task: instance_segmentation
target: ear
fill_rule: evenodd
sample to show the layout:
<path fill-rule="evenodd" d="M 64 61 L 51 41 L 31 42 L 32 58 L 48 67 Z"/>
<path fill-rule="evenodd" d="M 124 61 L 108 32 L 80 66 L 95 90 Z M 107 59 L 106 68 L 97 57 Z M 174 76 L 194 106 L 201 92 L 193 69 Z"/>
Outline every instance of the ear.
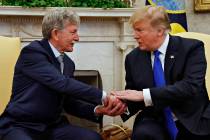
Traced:
<path fill-rule="evenodd" d="M 164 36 L 165 32 L 165 29 L 161 28 L 159 28 L 157 29 L 158 33 L 158 36 Z"/>
<path fill-rule="evenodd" d="M 55 40 L 55 41 L 59 40 L 59 30 L 57 29 L 53 29 L 51 32 L 51 39 Z"/>

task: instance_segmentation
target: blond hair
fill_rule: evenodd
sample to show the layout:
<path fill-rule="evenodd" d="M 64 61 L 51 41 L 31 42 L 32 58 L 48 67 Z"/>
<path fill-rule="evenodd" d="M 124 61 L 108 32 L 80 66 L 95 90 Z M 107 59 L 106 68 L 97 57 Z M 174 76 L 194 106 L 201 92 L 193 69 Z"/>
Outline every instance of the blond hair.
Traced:
<path fill-rule="evenodd" d="M 144 20 L 149 20 L 151 25 L 154 27 L 159 27 L 169 31 L 171 30 L 170 23 L 170 21 L 167 13 L 165 8 L 161 6 L 153 6 L 150 5 L 146 6 L 140 9 L 136 10 L 132 16 L 130 18 L 129 23 L 133 26 L 136 22 Z"/>
<path fill-rule="evenodd" d="M 68 8 L 58 8 L 60 9 L 56 9 L 49 12 L 44 16 L 42 23 L 42 34 L 45 39 L 50 39 L 51 37 L 51 32 L 53 29 L 57 29 L 60 30 L 64 29 L 65 25 L 69 24 L 73 24 L 79 26 L 80 22 L 80 19 L 78 15 L 73 11 Z"/>

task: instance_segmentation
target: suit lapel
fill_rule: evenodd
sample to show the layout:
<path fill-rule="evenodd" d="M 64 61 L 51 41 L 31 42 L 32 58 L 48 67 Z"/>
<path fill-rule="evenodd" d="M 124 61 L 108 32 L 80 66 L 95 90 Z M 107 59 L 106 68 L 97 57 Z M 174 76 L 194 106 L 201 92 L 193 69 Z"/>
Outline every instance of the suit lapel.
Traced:
<path fill-rule="evenodd" d="M 166 55 L 165 58 L 165 62 L 164 67 L 165 77 L 166 83 L 169 83 L 170 79 L 170 74 L 172 69 L 177 56 L 178 45 L 175 40 L 173 36 L 170 36 L 169 43 L 167 47 Z"/>
<path fill-rule="evenodd" d="M 140 84 L 141 85 L 143 86 L 140 88 L 144 88 L 148 87 L 146 88 L 152 87 L 154 83 L 153 82 L 153 72 L 151 62 L 151 53 L 149 52 L 144 51 L 140 51 L 139 55 L 138 56 L 138 64 L 134 65 L 135 68 L 133 69 L 136 69 L 137 72 L 135 79 L 136 77 L 138 82 L 137 86 L 138 84 L 137 88 Z M 145 80 L 146 79 L 148 80 Z"/>
<path fill-rule="evenodd" d="M 153 75 L 153 71 L 151 59 L 151 52 L 147 52 L 147 56 L 146 61 L 148 62 L 146 62 L 148 65 L 146 67 L 148 71 L 147 70 L 148 74 L 148 77 L 147 78 L 149 82 L 148 84 L 151 88 L 154 84 L 153 80 L 154 81 Z"/>
<path fill-rule="evenodd" d="M 48 60 L 49 58 L 50 62 L 52 62 L 55 67 L 60 71 L 60 64 L 54 54 L 52 50 L 51 49 L 50 44 L 49 46 L 48 40 L 44 39 L 42 39 L 41 42 L 43 48 L 48 52 L 48 57 L 49 55 Z"/>
<path fill-rule="evenodd" d="M 49 44 L 48 40 L 44 39 L 40 41 L 42 42 L 41 43 L 43 47 L 48 53 L 49 59 L 51 63 L 52 61 L 52 63 L 60 72 L 60 64 L 54 54 Z M 73 76 L 74 69 L 75 69 L 74 63 L 65 53 L 64 56 L 64 69 L 63 73 L 64 75 Z"/>
<path fill-rule="evenodd" d="M 64 55 L 64 69 L 63 74 L 65 75 L 69 75 L 67 76 L 73 77 L 73 73 L 75 69 L 75 65 L 71 58 L 69 57 L 65 54 Z"/>

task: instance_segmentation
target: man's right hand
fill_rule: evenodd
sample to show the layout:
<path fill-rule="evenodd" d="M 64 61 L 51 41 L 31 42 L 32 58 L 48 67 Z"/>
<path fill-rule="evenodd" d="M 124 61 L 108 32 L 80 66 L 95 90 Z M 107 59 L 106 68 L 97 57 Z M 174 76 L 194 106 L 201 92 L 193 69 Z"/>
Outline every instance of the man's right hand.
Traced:
<path fill-rule="evenodd" d="M 127 105 L 120 100 L 115 97 L 111 95 L 107 96 L 104 100 L 103 105 L 97 106 L 95 111 L 96 115 L 102 115 L 115 116 L 123 114 L 126 110 L 127 109 Z"/>

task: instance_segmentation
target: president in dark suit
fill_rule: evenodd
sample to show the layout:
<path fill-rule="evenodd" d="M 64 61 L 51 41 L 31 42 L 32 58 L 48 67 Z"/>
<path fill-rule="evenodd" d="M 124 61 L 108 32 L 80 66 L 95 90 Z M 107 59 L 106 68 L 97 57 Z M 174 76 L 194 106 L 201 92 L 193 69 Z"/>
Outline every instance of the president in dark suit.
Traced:
<path fill-rule="evenodd" d="M 12 93 L 11 99 L 4 112 L 0 117 L 0 134 L 3 140 L 88 140 L 101 140 L 100 135 L 94 131 L 69 124 L 62 112 L 66 111 L 71 114 L 97 122 L 101 121 L 103 114 L 114 116 L 123 113 L 126 107 L 120 100 L 116 99 L 110 98 L 102 91 L 78 81 L 73 78 L 73 73 L 75 69 L 75 63 L 63 52 L 72 52 L 73 48 L 74 42 L 79 40 L 78 32 L 79 20 L 80 22 L 78 15 L 69 9 L 56 9 L 46 14 L 43 20 L 42 27 L 42 31 L 44 39 L 40 41 L 34 41 L 22 49 L 22 50 L 16 64 L 13 82 Z M 102 104 L 102 96 L 104 99 L 104 107 Z"/>
<path fill-rule="evenodd" d="M 135 120 L 133 131 L 132 140 L 210 140 L 210 106 L 207 91 L 205 86 L 206 62 L 203 42 L 196 40 L 183 38 L 176 36 L 172 36 L 168 34 L 170 30 L 170 24 L 167 13 L 163 7 L 146 6 L 146 7 L 137 10 L 130 18 L 130 22 L 134 30 L 134 37 L 138 43 L 140 45 L 126 56 L 125 64 L 126 76 L 126 91 L 121 91 L 113 92 L 114 95 L 120 99 L 128 100 L 128 109 L 131 115 L 122 115 L 124 120 L 139 112 Z M 160 68 L 157 67 L 161 64 Z M 158 85 L 162 82 L 161 86 Z"/>

